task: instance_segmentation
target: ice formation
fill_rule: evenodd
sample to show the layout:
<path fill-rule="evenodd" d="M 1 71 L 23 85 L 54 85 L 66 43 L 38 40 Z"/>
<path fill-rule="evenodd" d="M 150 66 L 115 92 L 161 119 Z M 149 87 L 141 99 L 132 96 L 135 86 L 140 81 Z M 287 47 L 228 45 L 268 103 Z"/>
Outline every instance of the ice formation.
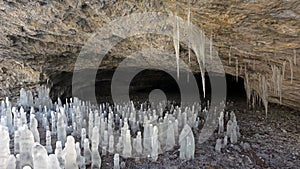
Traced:
<path fill-rule="evenodd" d="M 115 154 L 114 157 L 114 169 L 120 169 L 119 160 L 119 154 Z"/>
<path fill-rule="evenodd" d="M 37 142 L 33 145 L 32 157 L 33 155 L 33 168 L 36 169 L 36 168 L 39 169 L 48 169 L 48 155 L 46 149 L 41 145 Z"/>
<path fill-rule="evenodd" d="M 192 129 L 204 124 L 208 112 L 206 108 L 202 109 L 200 103 L 194 103 L 185 107 L 181 107 L 164 103 L 160 103 L 149 106 L 145 103 L 141 104 L 140 108 L 136 109 L 133 102 L 112 105 L 105 103 L 98 105 L 93 105 L 86 101 L 82 101 L 77 98 L 73 98 L 67 99 L 64 105 L 59 98 L 57 102 L 53 103 L 49 96 L 49 90 L 44 87 L 39 87 L 38 97 L 36 97 L 31 104 L 28 98 L 28 93 L 33 93 L 22 89 L 20 92 L 22 98 L 18 99 L 23 103 L 15 106 L 7 99 L 1 102 L 0 110 L 1 122 L 0 127 L 1 137 L 1 145 L 0 168 L 22 168 L 26 166 L 32 168 L 63 168 L 67 169 L 80 168 L 85 168 L 87 164 L 95 168 L 101 168 L 101 157 L 98 149 L 102 149 L 101 155 L 110 154 L 115 154 L 114 161 L 115 168 L 120 168 L 119 155 L 128 158 L 135 157 L 139 158 L 144 157 L 148 157 L 154 161 L 158 160 L 159 154 L 167 150 L 171 150 L 178 145 L 180 145 L 180 158 L 188 160 L 194 158 L 195 146 L 195 141 Z M 239 137 L 235 116 L 230 115 L 230 124 L 227 130 L 231 143 L 236 142 L 235 135 Z M 221 128 L 225 122 L 224 112 L 220 110 L 219 127 L 218 133 L 224 133 L 224 129 Z M 10 138 L 13 138 L 14 148 L 10 156 L 9 143 Z M 40 140 L 39 135 L 40 131 L 45 132 L 46 140 Z M 169 110 L 164 112 L 166 106 L 169 106 Z M 55 145 L 50 144 L 56 139 Z M 30 119 L 27 122 L 27 113 Z"/>
<path fill-rule="evenodd" d="M 186 124 L 183 129 L 179 137 L 180 151 L 180 158 L 183 159 L 193 159 L 194 157 L 195 148 L 194 137 L 193 133 L 189 125 L 187 124 Z"/>
<path fill-rule="evenodd" d="M 177 70 L 177 79 L 179 79 L 179 58 L 180 60 L 179 55 L 180 50 L 179 48 L 180 46 L 179 41 L 180 43 L 179 37 L 180 39 L 179 24 L 178 17 L 176 14 L 176 19 L 174 23 L 174 27 L 173 38 L 174 45 L 176 58 Z"/>
<path fill-rule="evenodd" d="M 0 168 L 6 168 L 6 167 L 8 163 L 8 161 L 7 161 L 10 154 L 9 145 L 10 138 L 9 137 L 9 133 L 7 127 L 1 126 L 0 124 L 0 144 L 1 142 L 0 147 Z"/>

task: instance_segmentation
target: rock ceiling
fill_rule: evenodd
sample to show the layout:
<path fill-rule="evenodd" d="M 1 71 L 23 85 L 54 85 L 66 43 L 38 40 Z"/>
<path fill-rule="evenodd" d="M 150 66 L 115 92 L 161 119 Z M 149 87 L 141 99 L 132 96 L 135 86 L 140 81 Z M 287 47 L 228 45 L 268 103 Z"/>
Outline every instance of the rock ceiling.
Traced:
<path fill-rule="evenodd" d="M 119 0 L 97 0 L 86 2 L 79 0 L 75 2 L 71 0 L 57 0 L 49 2 L 44 0 L 35 1 L 21 0 L 0 0 L 0 97 L 10 94 L 16 94 L 20 86 L 33 87 L 41 80 L 61 72 L 72 72 L 77 57 L 82 47 L 94 32 L 116 18 L 134 13 L 151 12 L 162 12 L 168 14 L 176 13 L 183 19 L 187 20 L 188 0 L 152 0 Z M 216 48 L 222 61 L 226 73 L 240 76 L 244 79 L 247 92 L 262 96 L 261 81 L 262 77 L 266 78 L 268 102 L 280 103 L 292 107 L 300 108 L 300 70 L 298 66 L 300 62 L 300 0 L 229 0 L 225 1 L 213 0 L 191 0 L 191 22 L 205 32 L 208 37 L 212 37 Z M 150 46 L 154 48 L 171 50 L 175 52 L 171 37 L 155 35 L 138 35 L 126 39 L 113 48 L 100 68 L 111 69 L 118 65 L 112 64 L 112 60 L 122 59 L 131 53 Z M 187 46 L 180 43 L 180 57 L 187 62 Z M 195 72 L 199 71 L 195 56 L 192 55 L 191 67 Z"/>

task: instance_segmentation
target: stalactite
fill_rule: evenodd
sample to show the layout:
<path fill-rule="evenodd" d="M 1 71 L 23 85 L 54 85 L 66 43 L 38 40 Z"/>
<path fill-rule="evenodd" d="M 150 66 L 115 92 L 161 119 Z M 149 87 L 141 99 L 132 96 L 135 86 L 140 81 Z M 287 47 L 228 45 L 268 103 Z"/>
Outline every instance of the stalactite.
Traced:
<path fill-rule="evenodd" d="M 176 21 L 174 22 L 173 35 L 173 39 L 175 51 L 176 58 L 177 70 L 177 79 L 179 79 L 179 53 L 180 51 L 179 46 L 180 48 L 179 41 L 179 23 L 177 13 L 176 16 Z"/>
<path fill-rule="evenodd" d="M 190 0 L 188 0 L 188 12 L 187 16 L 188 24 L 188 57 L 189 61 L 188 62 L 190 66 L 191 60 L 191 41 L 190 43 L 191 35 L 191 31 L 190 20 L 191 16 L 190 5 Z M 190 72 L 188 72 L 187 75 L 187 82 L 189 82 L 190 78 Z"/>
<path fill-rule="evenodd" d="M 238 63 L 238 59 L 236 57 L 236 66 L 235 64 L 236 70 L 236 82 L 238 82 L 238 76 L 239 70 Z"/>
<path fill-rule="evenodd" d="M 297 65 L 297 56 L 296 49 L 292 50 L 294 51 L 294 65 Z"/>
<path fill-rule="evenodd" d="M 261 95 L 260 97 L 262 101 L 265 108 L 266 117 L 267 117 L 268 109 L 268 94 L 267 81 L 265 76 L 264 75 L 260 75 L 260 81 Z"/>
<path fill-rule="evenodd" d="M 291 76 L 290 74 L 291 83 L 293 83 L 293 75 L 294 77 L 293 72 L 293 63 L 291 58 L 287 59 L 289 60 L 290 68 L 290 72 Z"/>
<path fill-rule="evenodd" d="M 283 74 L 282 75 L 281 72 L 283 73 L 283 70 L 281 71 L 276 65 L 272 65 L 271 67 L 272 71 L 272 76 L 273 90 L 274 94 L 279 97 L 280 103 L 282 103 L 282 86 Z"/>
<path fill-rule="evenodd" d="M 284 61 L 282 67 L 282 82 L 284 80 L 285 76 L 285 71 L 286 65 L 286 61 Z"/>
<path fill-rule="evenodd" d="M 230 45 L 229 52 L 229 66 L 231 63 L 231 53 L 232 47 Z"/>

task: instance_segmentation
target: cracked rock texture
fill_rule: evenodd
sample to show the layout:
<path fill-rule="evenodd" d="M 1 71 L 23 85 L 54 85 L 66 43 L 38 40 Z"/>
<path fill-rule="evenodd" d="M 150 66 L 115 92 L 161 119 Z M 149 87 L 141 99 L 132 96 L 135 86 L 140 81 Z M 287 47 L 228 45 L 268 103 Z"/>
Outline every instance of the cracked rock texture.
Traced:
<path fill-rule="evenodd" d="M 0 0 L 0 98 L 9 95 L 16 95 L 20 87 L 32 88 L 41 82 L 49 80 L 54 84 L 64 80 L 64 75 L 72 72 L 77 57 L 82 47 L 92 35 L 96 31 L 115 19 L 135 13 L 150 12 L 160 12 L 168 14 L 176 14 L 183 19 L 187 21 L 188 5 L 188 0 L 119 0 L 97 0 L 91 1 L 55 0 L 51 1 L 41 0 L 34 1 L 28 0 Z M 265 76 L 267 80 L 268 94 L 268 101 L 280 104 L 280 96 L 276 89 L 278 85 L 281 90 L 282 104 L 296 108 L 300 107 L 300 55 L 300 0 L 228 0 L 224 1 L 214 0 L 190 0 L 191 12 L 191 22 L 205 32 L 208 37 L 213 37 L 214 46 L 218 51 L 226 73 L 239 76 L 245 79 L 248 75 L 248 93 L 261 94 L 260 83 L 260 77 Z M 118 62 L 131 53 L 148 47 L 171 50 L 175 52 L 173 45 L 172 37 L 151 34 L 149 35 L 139 35 L 127 38 L 113 48 L 101 65 L 101 69 L 113 69 L 118 66 Z M 187 45 L 180 44 L 180 57 L 188 63 Z M 190 67 L 196 72 L 200 72 L 195 57 L 193 53 Z M 272 67 L 278 69 L 280 76 L 278 81 L 274 79 Z"/>

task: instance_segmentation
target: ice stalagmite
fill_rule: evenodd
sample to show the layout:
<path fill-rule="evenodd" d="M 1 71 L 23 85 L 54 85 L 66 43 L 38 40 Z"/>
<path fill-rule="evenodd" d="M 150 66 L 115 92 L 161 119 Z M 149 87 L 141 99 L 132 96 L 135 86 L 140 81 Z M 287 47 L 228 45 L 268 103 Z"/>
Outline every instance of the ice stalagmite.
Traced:
<path fill-rule="evenodd" d="M 170 150 L 174 148 L 173 147 L 175 146 L 175 135 L 174 126 L 172 121 L 169 121 L 168 126 L 167 133 L 166 146 L 166 150 Z"/>
<path fill-rule="evenodd" d="M 51 139 L 51 133 L 48 129 L 46 132 L 46 149 L 48 153 L 52 153 L 53 149 L 52 150 Z"/>
<path fill-rule="evenodd" d="M 179 42 L 180 42 L 179 39 L 180 38 L 179 35 L 180 35 L 179 32 L 179 23 L 177 13 L 176 15 L 176 19 L 174 23 L 173 32 L 173 39 L 175 51 L 176 58 L 177 70 L 177 79 L 179 79 L 179 70 L 180 72 L 179 65 L 179 58 L 180 60 L 179 55 L 180 50 L 179 47 L 180 47 Z"/>
<path fill-rule="evenodd" d="M 14 154 L 19 154 L 20 150 L 20 143 L 19 145 L 20 141 L 20 135 L 19 130 L 15 130 L 14 135 Z"/>
<path fill-rule="evenodd" d="M 195 149 L 194 136 L 192 131 L 189 125 L 186 124 L 182 130 L 180 136 L 179 135 L 180 152 L 180 158 L 183 159 L 188 159 L 193 157 L 194 155 Z"/>
<path fill-rule="evenodd" d="M 142 132 L 138 131 L 136 141 L 136 147 L 135 148 L 137 155 L 142 155 L 143 149 L 142 144 L 142 140 L 141 133 Z"/>
<path fill-rule="evenodd" d="M 94 169 L 100 169 L 101 167 L 101 162 L 102 164 L 101 158 L 99 154 L 99 152 L 94 150 L 93 152 L 92 150 L 92 163 L 91 168 Z"/>
<path fill-rule="evenodd" d="M 158 130 L 157 126 L 154 126 L 153 129 L 152 138 L 151 142 L 152 146 L 151 146 L 152 148 L 151 157 L 153 161 L 156 161 L 158 157 L 159 146 L 158 135 Z"/>
<path fill-rule="evenodd" d="M 109 146 L 108 150 L 110 153 L 114 153 L 114 136 L 112 135 L 110 135 L 109 140 Z"/>
<path fill-rule="evenodd" d="M 81 152 L 80 143 L 78 142 L 77 141 L 75 145 L 76 155 L 76 161 L 77 167 L 78 165 L 80 169 L 85 168 L 85 163 L 84 158 L 85 157 L 81 156 Z"/>
<path fill-rule="evenodd" d="M 150 141 L 151 136 L 150 129 L 150 125 L 148 121 L 147 120 L 144 127 L 144 131 L 143 135 L 144 135 L 143 139 L 143 143 L 144 153 L 149 153 L 151 149 L 151 139 Z"/>
<path fill-rule="evenodd" d="M 36 169 L 48 169 L 48 157 L 46 149 L 41 145 L 40 144 L 36 142 L 33 147 L 33 168 Z"/>
<path fill-rule="evenodd" d="M 84 145 L 84 141 L 86 138 L 86 130 L 87 129 L 83 128 L 81 130 L 81 146 L 83 149 Z"/>
<path fill-rule="evenodd" d="M 221 152 L 222 144 L 222 139 L 217 139 L 215 147 L 215 151 L 220 152 Z"/>
<path fill-rule="evenodd" d="M 91 164 L 91 151 L 89 145 L 89 139 L 85 138 L 87 139 L 84 139 L 84 154 L 85 164 L 87 165 Z"/>
<path fill-rule="evenodd" d="M 9 133 L 7 127 L 5 127 L 1 125 L 0 126 L 0 168 L 1 168 L 5 169 L 7 165 L 8 161 L 7 161 L 10 154 L 9 145 L 10 138 L 9 137 Z"/>
<path fill-rule="evenodd" d="M 92 136 L 92 163 L 91 168 L 96 169 L 102 168 L 101 167 L 101 157 L 100 157 L 98 149 L 100 136 L 99 135 L 99 130 L 97 126 L 96 125 L 93 129 Z"/>
<path fill-rule="evenodd" d="M 21 167 L 23 167 L 27 165 L 31 167 L 33 167 L 32 149 L 32 147 L 34 144 L 34 137 L 32 133 L 27 127 L 28 126 L 25 126 L 20 129 L 20 143 L 19 141 L 20 149 L 20 163 Z"/>
<path fill-rule="evenodd" d="M 57 139 L 59 142 L 60 140 L 63 146 L 66 140 L 66 128 L 63 115 L 61 114 L 63 113 L 59 113 L 58 115 L 57 126 Z"/>
<path fill-rule="evenodd" d="M 65 169 L 78 169 L 78 167 L 76 163 L 76 155 L 77 157 L 75 146 L 75 141 L 73 137 L 74 136 L 68 136 L 67 139 L 64 150 L 63 151 L 63 155 L 65 158 Z"/>
<path fill-rule="evenodd" d="M 30 120 L 30 129 L 34 136 L 34 141 L 40 143 L 40 138 L 39 133 L 37 127 L 38 129 L 38 123 L 34 115 L 31 115 Z"/>
<path fill-rule="evenodd" d="M 65 162 L 65 158 L 63 157 L 62 150 L 62 145 L 61 141 L 57 141 L 56 143 L 55 154 L 58 160 L 59 164 L 60 167 L 63 168 L 64 168 Z"/>
<path fill-rule="evenodd" d="M 224 112 L 222 111 L 221 110 L 220 115 L 218 119 L 219 123 L 218 134 L 220 134 L 224 132 Z"/>
<path fill-rule="evenodd" d="M 114 169 L 120 169 L 119 160 L 119 154 L 115 154 L 114 157 Z"/>
<path fill-rule="evenodd" d="M 16 159 L 14 155 L 10 155 L 8 159 L 8 161 L 6 169 L 16 169 Z"/>
<path fill-rule="evenodd" d="M 55 154 L 50 154 L 48 158 L 49 162 L 48 160 L 48 167 L 49 165 L 48 169 L 60 169 L 59 163 L 57 158 Z"/>
<path fill-rule="evenodd" d="M 127 130 L 125 135 L 125 139 L 123 147 L 123 156 L 129 158 L 127 157 L 131 157 L 132 150 L 131 139 L 130 130 Z"/>

